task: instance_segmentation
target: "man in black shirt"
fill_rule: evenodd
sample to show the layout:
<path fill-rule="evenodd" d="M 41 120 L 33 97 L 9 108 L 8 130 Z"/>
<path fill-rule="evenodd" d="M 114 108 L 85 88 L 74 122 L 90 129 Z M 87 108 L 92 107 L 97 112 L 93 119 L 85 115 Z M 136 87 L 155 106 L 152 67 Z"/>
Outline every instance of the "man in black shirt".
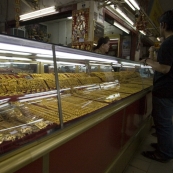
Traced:
<path fill-rule="evenodd" d="M 164 41 L 161 45 L 160 49 L 158 50 L 157 61 L 147 58 L 141 61 L 151 66 L 155 71 L 153 82 L 152 99 L 152 104 L 153 108 L 152 113 L 153 118 L 156 129 L 158 143 L 151 146 L 155 146 L 156 150 L 154 151 L 146 151 L 142 153 L 145 157 L 162 162 L 167 162 L 173 158 L 173 10 L 169 10 L 162 15 L 160 19 L 160 37 L 164 37 Z"/>

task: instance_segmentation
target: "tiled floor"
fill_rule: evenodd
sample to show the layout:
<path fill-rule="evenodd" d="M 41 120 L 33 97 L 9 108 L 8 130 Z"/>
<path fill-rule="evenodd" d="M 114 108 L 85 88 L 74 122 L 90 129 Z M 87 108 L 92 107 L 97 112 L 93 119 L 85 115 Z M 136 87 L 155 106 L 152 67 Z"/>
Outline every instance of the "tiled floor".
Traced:
<path fill-rule="evenodd" d="M 141 155 L 141 152 L 144 151 L 150 151 L 154 150 L 150 145 L 150 143 L 155 142 L 156 142 L 156 137 L 152 136 L 151 133 L 155 132 L 154 131 L 154 129 L 152 129 L 151 132 L 145 139 L 142 144 L 138 149 L 137 151 L 129 163 L 127 167 L 123 173 L 173 173 L 173 160 L 172 160 L 168 163 L 163 163 L 159 162 L 149 159 L 148 159 Z"/>

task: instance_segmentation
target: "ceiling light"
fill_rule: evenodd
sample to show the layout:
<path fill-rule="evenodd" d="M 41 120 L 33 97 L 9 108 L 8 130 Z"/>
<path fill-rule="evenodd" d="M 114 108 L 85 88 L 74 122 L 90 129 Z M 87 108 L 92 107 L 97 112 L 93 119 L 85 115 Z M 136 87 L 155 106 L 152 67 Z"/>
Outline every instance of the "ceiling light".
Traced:
<path fill-rule="evenodd" d="M 0 56 L 0 61 L 1 59 L 10 60 L 18 60 L 31 61 L 31 59 L 27 58 L 14 57 Z"/>
<path fill-rule="evenodd" d="M 32 12 L 26 14 L 20 15 L 20 20 L 23 21 L 29 20 L 45 16 L 49 15 L 60 12 L 58 11 L 57 11 L 55 6 L 51 6 L 53 7 L 50 7 L 39 10 Z"/>
<path fill-rule="evenodd" d="M 109 40 L 114 41 L 119 40 L 119 38 L 112 38 Z"/>
<path fill-rule="evenodd" d="M 160 39 L 161 38 L 157 37 L 157 40 L 160 41 Z"/>
<path fill-rule="evenodd" d="M 116 7 L 113 5 L 110 6 L 115 9 L 123 18 L 127 20 L 127 22 L 128 22 L 132 25 L 134 25 L 134 22 L 121 10 L 117 5 Z"/>
<path fill-rule="evenodd" d="M 135 0 L 129 0 L 131 4 L 133 4 L 134 7 L 138 10 L 140 10 L 140 8 L 138 4 L 137 4 Z"/>
<path fill-rule="evenodd" d="M 140 34 L 141 32 L 144 36 L 145 35 L 147 34 L 143 31 L 140 31 Z"/>
<path fill-rule="evenodd" d="M 31 55 L 31 53 L 27 53 L 21 52 L 12 51 L 0 50 L 0 53 L 7 53 L 21 55 Z"/>
<path fill-rule="evenodd" d="M 120 29 L 125 32 L 129 34 L 130 32 L 130 31 L 118 23 L 114 21 L 114 26 L 118 27 Z"/>
<path fill-rule="evenodd" d="M 72 16 L 68 17 L 66 18 L 68 19 L 72 19 Z"/>
<path fill-rule="evenodd" d="M 135 10 L 135 9 L 131 3 L 130 4 L 129 0 L 125 0 L 125 1 L 134 12 Z"/>

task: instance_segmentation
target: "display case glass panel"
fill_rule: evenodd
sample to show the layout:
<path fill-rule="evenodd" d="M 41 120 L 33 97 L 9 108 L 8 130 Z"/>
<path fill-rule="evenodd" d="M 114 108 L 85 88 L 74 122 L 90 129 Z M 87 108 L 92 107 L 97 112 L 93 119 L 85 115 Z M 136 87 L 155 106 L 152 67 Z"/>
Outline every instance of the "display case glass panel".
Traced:
<path fill-rule="evenodd" d="M 0 62 L 4 61 L 3 57 L 8 58 L 10 54 L 10 60 L 5 60 L 7 64 L 1 64 L 0 83 L 0 154 L 5 153 L 20 147 L 29 142 L 34 141 L 48 135 L 50 133 L 77 122 L 85 117 L 89 117 L 113 104 L 119 103 L 125 99 L 152 86 L 152 80 L 153 72 L 150 67 L 142 66 L 139 62 L 135 62 L 100 54 L 59 46 L 2 35 L 0 35 Z M 10 69 L 8 74 L 4 69 Z M 18 56 L 18 60 L 14 59 Z"/>

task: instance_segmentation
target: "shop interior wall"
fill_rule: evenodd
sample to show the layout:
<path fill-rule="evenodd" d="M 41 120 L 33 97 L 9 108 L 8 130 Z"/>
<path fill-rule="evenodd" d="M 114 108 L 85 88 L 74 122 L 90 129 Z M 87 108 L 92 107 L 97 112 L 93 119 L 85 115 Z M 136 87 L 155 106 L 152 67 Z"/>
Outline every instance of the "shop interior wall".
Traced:
<path fill-rule="evenodd" d="M 42 23 L 47 26 L 47 29 L 48 33 L 52 33 L 51 34 L 50 42 L 56 44 L 61 44 L 65 46 L 69 45 L 71 43 L 72 29 L 72 20 L 62 19 L 64 20 L 57 21 L 59 20 L 55 21 L 53 21 Z"/>

